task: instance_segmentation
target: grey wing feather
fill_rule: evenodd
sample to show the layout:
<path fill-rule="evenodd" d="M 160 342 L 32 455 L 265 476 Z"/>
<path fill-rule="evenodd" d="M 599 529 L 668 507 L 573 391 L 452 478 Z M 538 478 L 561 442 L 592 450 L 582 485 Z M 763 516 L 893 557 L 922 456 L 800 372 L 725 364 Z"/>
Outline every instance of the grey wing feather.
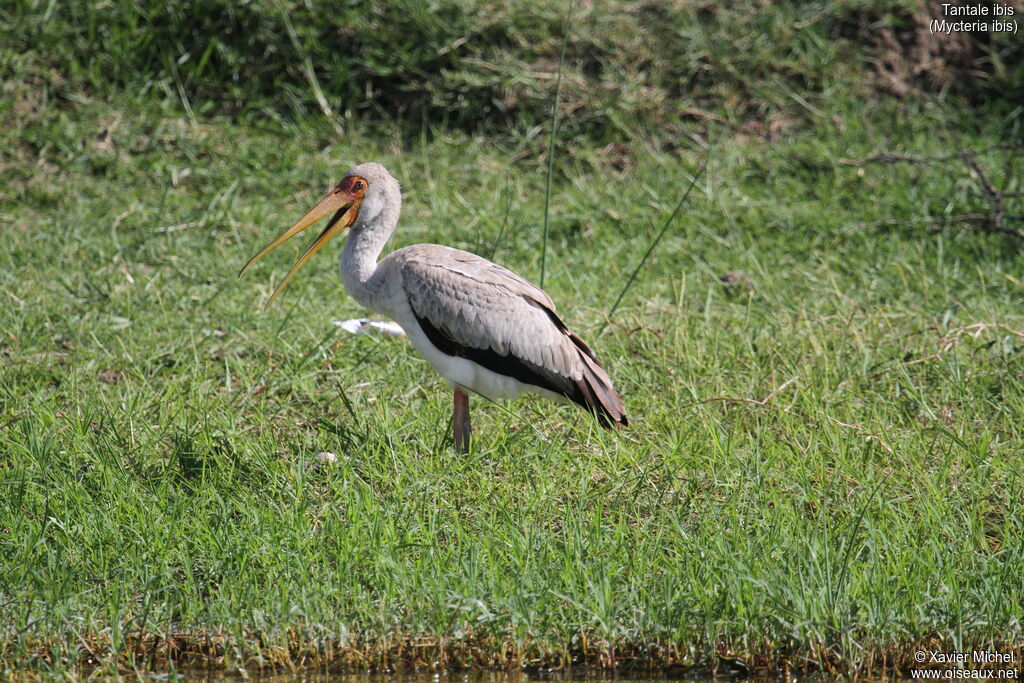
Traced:
<path fill-rule="evenodd" d="M 595 413 L 603 425 L 626 424 L 624 409 L 606 373 L 589 347 L 566 327 L 558 317 L 553 303 L 545 292 L 506 268 L 469 253 L 436 245 L 418 245 L 397 252 L 405 292 L 414 313 L 429 336 L 432 329 L 440 337 L 434 343 L 447 344 L 452 354 L 466 356 L 492 369 L 564 395 Z"/>

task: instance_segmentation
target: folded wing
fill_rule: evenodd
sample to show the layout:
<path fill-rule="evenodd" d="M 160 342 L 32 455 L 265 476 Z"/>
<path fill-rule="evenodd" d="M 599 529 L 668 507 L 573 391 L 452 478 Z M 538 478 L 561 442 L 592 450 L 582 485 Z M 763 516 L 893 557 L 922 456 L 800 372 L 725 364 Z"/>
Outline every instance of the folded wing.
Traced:
<path fill-rule="evenodd" d="M 505 268 L 470 253 L 435 245 L 420 245 L 400 250 L 403 287 L 416 319 L 431 342 L 445 354 L 468 359 L 489 370 L 564 396 L 592 412 L 604 427 L 628 424 L 623 405 L 607 374 L 590 348 L 561 321 L 550 298 L 539 288 Z"/>

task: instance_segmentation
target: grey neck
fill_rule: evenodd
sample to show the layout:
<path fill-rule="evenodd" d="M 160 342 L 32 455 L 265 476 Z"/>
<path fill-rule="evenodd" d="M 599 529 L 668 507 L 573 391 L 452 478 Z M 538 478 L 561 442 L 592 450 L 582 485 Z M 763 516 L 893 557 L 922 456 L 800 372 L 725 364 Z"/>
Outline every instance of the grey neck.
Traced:
<path fill-rule="evenodd" d="M 381 278 L 376 277 L 378 257 L 396 227 L 401 207 L 401 196 L 397 188 L 386 188 L 383 194 L 365 203 L 350 231 L 340 262 L 341 276 L 346 289 L 353 298 L 362 305 L 372 309 L 381 294 Z"/>

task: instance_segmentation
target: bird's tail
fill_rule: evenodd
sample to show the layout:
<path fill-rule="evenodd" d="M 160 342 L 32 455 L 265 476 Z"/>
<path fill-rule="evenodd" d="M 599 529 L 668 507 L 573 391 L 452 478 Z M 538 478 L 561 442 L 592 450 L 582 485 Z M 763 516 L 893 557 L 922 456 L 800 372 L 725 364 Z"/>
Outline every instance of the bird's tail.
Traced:
<path fill-rule="evenodd" d="M 602 427 L 609 429 L 619 426 L 629 426 L 622 401 L 612 386 L 610 377 L 587 344 L 574 333 L 569 332 L 569 336 L 579 351 L 584 369 L 583 375 L 576 383 L 583 400 L 578 402 L 585 408 L 594 413 Z"/>

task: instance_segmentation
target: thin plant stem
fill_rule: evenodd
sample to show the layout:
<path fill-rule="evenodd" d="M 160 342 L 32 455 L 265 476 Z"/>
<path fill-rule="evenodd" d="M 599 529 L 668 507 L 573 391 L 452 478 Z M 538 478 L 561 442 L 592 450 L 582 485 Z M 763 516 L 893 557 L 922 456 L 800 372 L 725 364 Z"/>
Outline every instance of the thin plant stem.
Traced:
<path fill-rule="evenodd" d="M 700 166 L 692 178 L 689 185 L 659 232 L 650 244 L 641 259 L 628 278 L 626 283 L 606 316 L 605 321 L 598 333 L 598 337 L 603 335 L 613 315 L 616 311 L 622 300 L 633 284 L 639 272 L 677 217 L 690 195 L 698 180 L 706 169 L 710 153 L 710 148 Z"/>
<path fill-rule="evenodd" d="M 575 0 L 569 0 L 566 17 L 563 27 L 563 34 L 556 80 L 555 94 L 552 106 L 552 122 L 549 139 L 547 172 L 543 227 L 540 282 L 540 288 L 544 286 L 546 271 L 546 260 L 549 226 L 549 215 L 552 193 L 552 183 L 556 136 L 558 125 L 558 107 L 562 72 L 569 34 L 571 29 Z"/>

